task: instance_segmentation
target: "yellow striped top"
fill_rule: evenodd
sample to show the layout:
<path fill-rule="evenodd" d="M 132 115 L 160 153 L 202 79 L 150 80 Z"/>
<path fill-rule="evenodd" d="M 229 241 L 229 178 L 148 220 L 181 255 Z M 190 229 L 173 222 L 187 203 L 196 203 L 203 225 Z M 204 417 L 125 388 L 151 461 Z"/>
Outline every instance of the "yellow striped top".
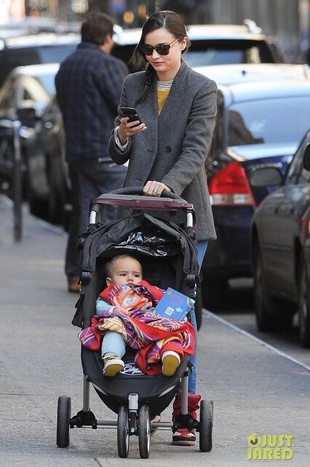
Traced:
<path fill-rule="evenodd" d="M 173 80 L 169 80 L 171 81 L 158 81 L 157 86 L 157 97 L 158 111 L 159 115 L 168 97 Z"/>

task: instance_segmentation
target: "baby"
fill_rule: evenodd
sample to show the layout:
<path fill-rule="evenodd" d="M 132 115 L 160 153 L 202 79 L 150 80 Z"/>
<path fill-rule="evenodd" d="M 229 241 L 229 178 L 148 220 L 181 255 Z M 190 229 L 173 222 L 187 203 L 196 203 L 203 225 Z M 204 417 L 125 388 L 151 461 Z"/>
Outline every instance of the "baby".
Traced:
<path fill-rule="evenodd" d="M 123 356 L 126 350 L 126 345 L 138 351 L 136 355 L 135 362 L 140 369 L 146 373 L 153 374 L 160 372 L 167 377 L 173 375 L 184 357 L 184 349 L 189 354 L 194 353 L 195 332 L 193 327 L 188 321 L 182 322 L 158 316 L 154 313 L 154 308 L 163 295 L 164 291 L 142 279 L 142 266 L 136 259 L 128 255 L 120 255 L 113 258 L 107 265 L 107 276 L 106 280 L 107 286 L 100 294 L 96 302 L 96 315 L 97 324 L 96 330 L 103 334 L 101 349 L 101 353 L 104 365 L 103 374 L 108 377 L 113 377 L 124 368 Z M 161 363 L 159 371 L 158 363 Z"/>

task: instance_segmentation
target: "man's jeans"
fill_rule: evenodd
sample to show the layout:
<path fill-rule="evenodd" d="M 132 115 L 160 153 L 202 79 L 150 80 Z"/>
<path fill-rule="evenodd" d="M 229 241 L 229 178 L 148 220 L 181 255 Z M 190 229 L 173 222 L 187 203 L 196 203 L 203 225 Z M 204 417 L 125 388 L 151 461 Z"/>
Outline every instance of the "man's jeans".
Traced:
<path fill-rule="evenodd" d="M 91 199 L 114 190 L 122 187 L 127 172 L 127 168 L 121 165 L 117 165 L 112 162 L 106 162 L 100 163 L 97 159 L 87 160 L 80 162 L 69 163 L 69 175 L 71 186 L 71 197 L 72 211 L 70 215 L 70 220 L 68 234 L 69 233 L 66 253 L 65 270 L 67 277 L 75 277 L 80 275 L 80 267 L 77 247 L 80 234 L 86 232 L 89 222 L 89 211 Z M 107 221 L 112 221 L 117 208 L 110 206 L 107 212 Z"/>

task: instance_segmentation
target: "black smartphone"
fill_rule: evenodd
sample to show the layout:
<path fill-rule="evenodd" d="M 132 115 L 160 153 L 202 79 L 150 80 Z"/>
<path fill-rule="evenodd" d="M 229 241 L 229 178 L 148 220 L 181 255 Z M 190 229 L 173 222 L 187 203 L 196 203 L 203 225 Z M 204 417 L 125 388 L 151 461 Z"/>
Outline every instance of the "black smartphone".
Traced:
<path fill-rule="evenodd" d="M 139 125 L 141 122 L 141 120 L 135 109 L 136 108 L 128 107 L 121 107 L 120 111 L 122 117 L 129 117 L 128 122 L 139 121 Z"/>

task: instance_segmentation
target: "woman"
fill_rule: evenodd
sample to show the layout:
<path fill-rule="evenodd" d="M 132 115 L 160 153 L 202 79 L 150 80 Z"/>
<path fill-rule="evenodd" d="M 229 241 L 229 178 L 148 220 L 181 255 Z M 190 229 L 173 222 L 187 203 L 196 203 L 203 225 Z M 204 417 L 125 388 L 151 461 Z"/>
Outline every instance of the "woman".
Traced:
<path fill-rule="evenodd" d="M 128 75 L 124 82 L 116 125 L 109 142 L 109 153 L 115 164 L 122 164 L 129 161 L 124 187 L 143 187 L 143 195 L 160 196 L 164 190 L 172 191 L 194 205 L 196 213 L 196 235 L 198 242 L 198 261 L 201 266 L 209 239 L 214 239 L 216 235 L 207 185 L 205 162 L 210 146 L 216 117 L 216 85 L 213 81 L 189 68 L 182 59 L 182 54 L 186 52 L 190 44 L 182 18 L 172 11 L 159 11 L 150 16 L 143 27 L 140 41 L 133 54 L 132 61 L 137 66 L 141 66 L 147 62 L 146 70 Z M 198 407 L 196 391 L 196 376 L 194 370 L 189 379 L 189 411 L 196 417 L 195 411 Z M 188 430 L 173 433 L 173 444 L 190 445 L 195 444 L 195 433 Z M 128 117 L 123 117 L 121 107 L 135 107 L 139 120 L 128 122 Z M 174 415 L 176 415 L 179 400 L 175 400 Z"/>

